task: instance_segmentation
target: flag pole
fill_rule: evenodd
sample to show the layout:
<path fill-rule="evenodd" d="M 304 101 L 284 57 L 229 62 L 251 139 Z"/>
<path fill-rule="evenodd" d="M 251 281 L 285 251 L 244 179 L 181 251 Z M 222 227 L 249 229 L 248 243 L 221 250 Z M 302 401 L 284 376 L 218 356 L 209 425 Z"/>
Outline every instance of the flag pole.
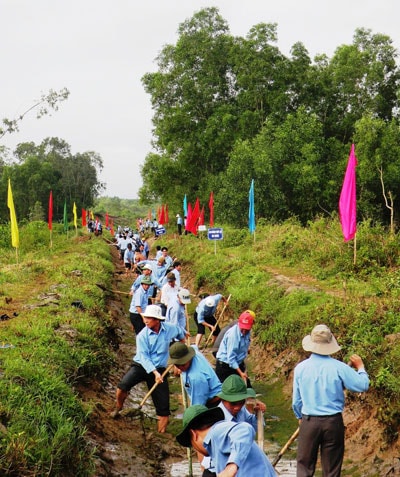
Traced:
<path fill-rule="evenodd" d="M 354 247 L 353 254 L 353 264 L 356 265 L 357 247 L 356 249 L 357 245 L 357 241 L 356 239 L 357 235 L 356 232 L 354 236 L 353 247 Z"/>

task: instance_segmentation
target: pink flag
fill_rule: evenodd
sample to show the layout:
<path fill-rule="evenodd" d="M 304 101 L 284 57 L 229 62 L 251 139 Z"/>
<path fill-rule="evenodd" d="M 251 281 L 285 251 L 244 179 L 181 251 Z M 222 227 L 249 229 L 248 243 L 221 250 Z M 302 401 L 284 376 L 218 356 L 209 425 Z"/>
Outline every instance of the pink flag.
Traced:
<path fill-rule="evenodd" d="M 356 231 L 356 172 L 357 160 L 355 154 L 354 144 L 352 144 L 345 175 L 339 201 L 339 213 L 345 243 L 346 242 L 354 238 Z"/>

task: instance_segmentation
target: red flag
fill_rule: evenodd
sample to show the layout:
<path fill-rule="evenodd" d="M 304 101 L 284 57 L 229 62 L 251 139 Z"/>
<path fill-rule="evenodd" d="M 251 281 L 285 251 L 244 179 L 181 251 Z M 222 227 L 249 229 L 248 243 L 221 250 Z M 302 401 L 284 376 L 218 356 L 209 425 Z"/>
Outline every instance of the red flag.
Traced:
<path fill-rule="evenodd" d="M 82 209 L 82 227 L 85 227 L 87 224 L 87 212 L 83 207 Z"/>
<path fill-rule="evenodd" d="M 50 191 L 49 199 L 48 212 L 48 229 L 51 230 L 52 230 L 52 226 L 53 210 L 53 198 L 52 191 Z"/>
<path fill-rule="evenodd" d="M 169 205 L 165 204 L 165 222 L 167 225 L 169 221 L 169 217 L 168 206 Z"/>
<path fill-rule="evenodd" d="M 209 223 L 210 227 L 213 227 L 214 225 L 214 200 L 213 191 L 212 193 L 211 191 L 208 206 L 209 204 L 209 210 L 210 216 Z"/>
<path fill-rule="evenodd" d="M 354 238 L 357 226 L 356 221 L 356 173 L 355 169 L 357 165 L 357 160 L 355 154 L 354 144 L 352 144 L 344 179 L 339 201 L 339 209 L 340 219 L 345 243 L 346 242 Z"/>
<path fill-rule="evenodd" d="M 112 219 L 111 221 L 110 232 L 113 237 L 115 235 L 114 228 L 114 224 Z"/>
<path fill-rule="evenodd" d="M 106 212 L 105 217 L 105 226 L 108 227 L 109 225 L 109 217 L 108 212 Z"/>
<path fill-rule="evenodd" d="M 162 205 L 161 208 L 159 219 L 158 221 L 160 225 L 164 225 L 165 223 L 165 216 L 164 205 Z"/>
<path fill-rule="evenodd" d="M 200 215 L 200 205 L 199 200 L 197 197 L 195 205 L 190 215 L 190 221 L 188 216 L 188 223 L 186 227 L 186 231 L 187 230 L 195 235 L 197 235 L 197 230 L 198 222 Z"/>
<path fill-rule="evenodd" d="M 198 223 L 198 225 L 204 225 L 204 223 L 205 209 L 203 205 L 202 207 L 199 218 Z"/>
<path fill-rule="evenodd" d="M 187 213 L 185 225 L 185 229 L 186 231 L 190 231 L 189 226 L 191 221 L 192 211 L 192 207 L 190 201 L 187 206 Z"/>

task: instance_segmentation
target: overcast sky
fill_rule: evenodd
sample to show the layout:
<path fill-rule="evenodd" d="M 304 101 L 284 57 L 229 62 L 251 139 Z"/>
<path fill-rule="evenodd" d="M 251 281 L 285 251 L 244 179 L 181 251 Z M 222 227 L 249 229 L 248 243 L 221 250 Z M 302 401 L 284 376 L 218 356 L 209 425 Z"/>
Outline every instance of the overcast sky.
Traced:
<path fill-rule="evenodd" d="M 152 113 L 149 96 L 144 91 L 141 81 L 143 74 L 156 70 L 155 58 L 165 44 L 176 42 L 178 25 L 202 8 L 216 6 L 229 25 L 231 34 L 245 36 L 251 27 L 261 22 L 278 24 L 278 46 L 284 54 L 289 54 L 290 48 L 296 41 L 302 41 L 312 57 L 318 53 L 325 53 L 330 57 L 338 46 L 351 43 L 355 29 L 359 27 L 369 28 L 375 33 L 383 33 L 390 36 L 396 48 L 400 49 L 400 0 L 392 0 L 252 0 L 0 0 L 0 43 L 1 47 L 0 118 L 13 119 L 33 105 L 35 100 L 51 89 L 59 90 L 65 87 L 70 91 L 69 99 L 61 104 L 59 111 L 38 120 L 33 113 L 20 122 L 20 132 L 1 138 L 0 143 L 12 149 L 17 143 L 32 141 L 38 144 L 46 137 L 57 137 L 66 141 L 72 147 L 72 153 L 95 151 L 103 158 L 104 168 L 101 178 L 108 185 L 104 195 L 136 199 L 141 182 L 140 167 L 151 148 Z"/>

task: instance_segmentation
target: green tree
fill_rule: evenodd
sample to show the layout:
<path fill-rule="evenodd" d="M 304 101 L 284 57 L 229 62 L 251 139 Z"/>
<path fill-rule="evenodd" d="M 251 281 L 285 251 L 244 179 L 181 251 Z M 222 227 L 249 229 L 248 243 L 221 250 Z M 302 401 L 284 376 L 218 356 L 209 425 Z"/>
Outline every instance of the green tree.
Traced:
<path fill-rule="evenodd" d="M 385 223 L 389 223 L 390 215 L 390 210 L 386 205 L 382 186 L 381 173 L 387 200 L 390 195 L 394 203 L 400 194 L 400 131 L 398 122 L 394 119 L 388 122 L 382 119 L 369 116 L 365 116 L 356 123 L 354 140 L 356 145 L 356 153 L 359 165 L 357 169 L 358 209 L 360 218 L 374 220 Z M 395 209 L 398 213 L 398 204 L 395 202 Z"/>
<path fill-rule="evenodd" d="M 38 201 L 46 211 L 48 207 L 49 191 L 53 190 L 53 208 L 55 221 L 62 218 L 64 200 L 67 200 L 68 208 L 72 208 L 73 201 L 77 204 L 78 209 L 82 207 L 87 208 L 92 206 L 104 187 L 99 180 L 98 175 L 102 168 L 102 161 L 99 155 L 93 152 L 78 153 L 73 156 L 70 151 L 70 146 L 64 141 L 57 138 L 47 138 L 38 146 L 33 143 L 22 143 L 17 146 L 15 152 L 15 162 L 4 166 L 2 175 L 0 177 L 0 192 L 6 197 L 8 177 L 12 179 L 15 206 L 19 219 L 27 218 Z M 7 217 L 4 203 L 0 207 L 1 216 Z"/>

